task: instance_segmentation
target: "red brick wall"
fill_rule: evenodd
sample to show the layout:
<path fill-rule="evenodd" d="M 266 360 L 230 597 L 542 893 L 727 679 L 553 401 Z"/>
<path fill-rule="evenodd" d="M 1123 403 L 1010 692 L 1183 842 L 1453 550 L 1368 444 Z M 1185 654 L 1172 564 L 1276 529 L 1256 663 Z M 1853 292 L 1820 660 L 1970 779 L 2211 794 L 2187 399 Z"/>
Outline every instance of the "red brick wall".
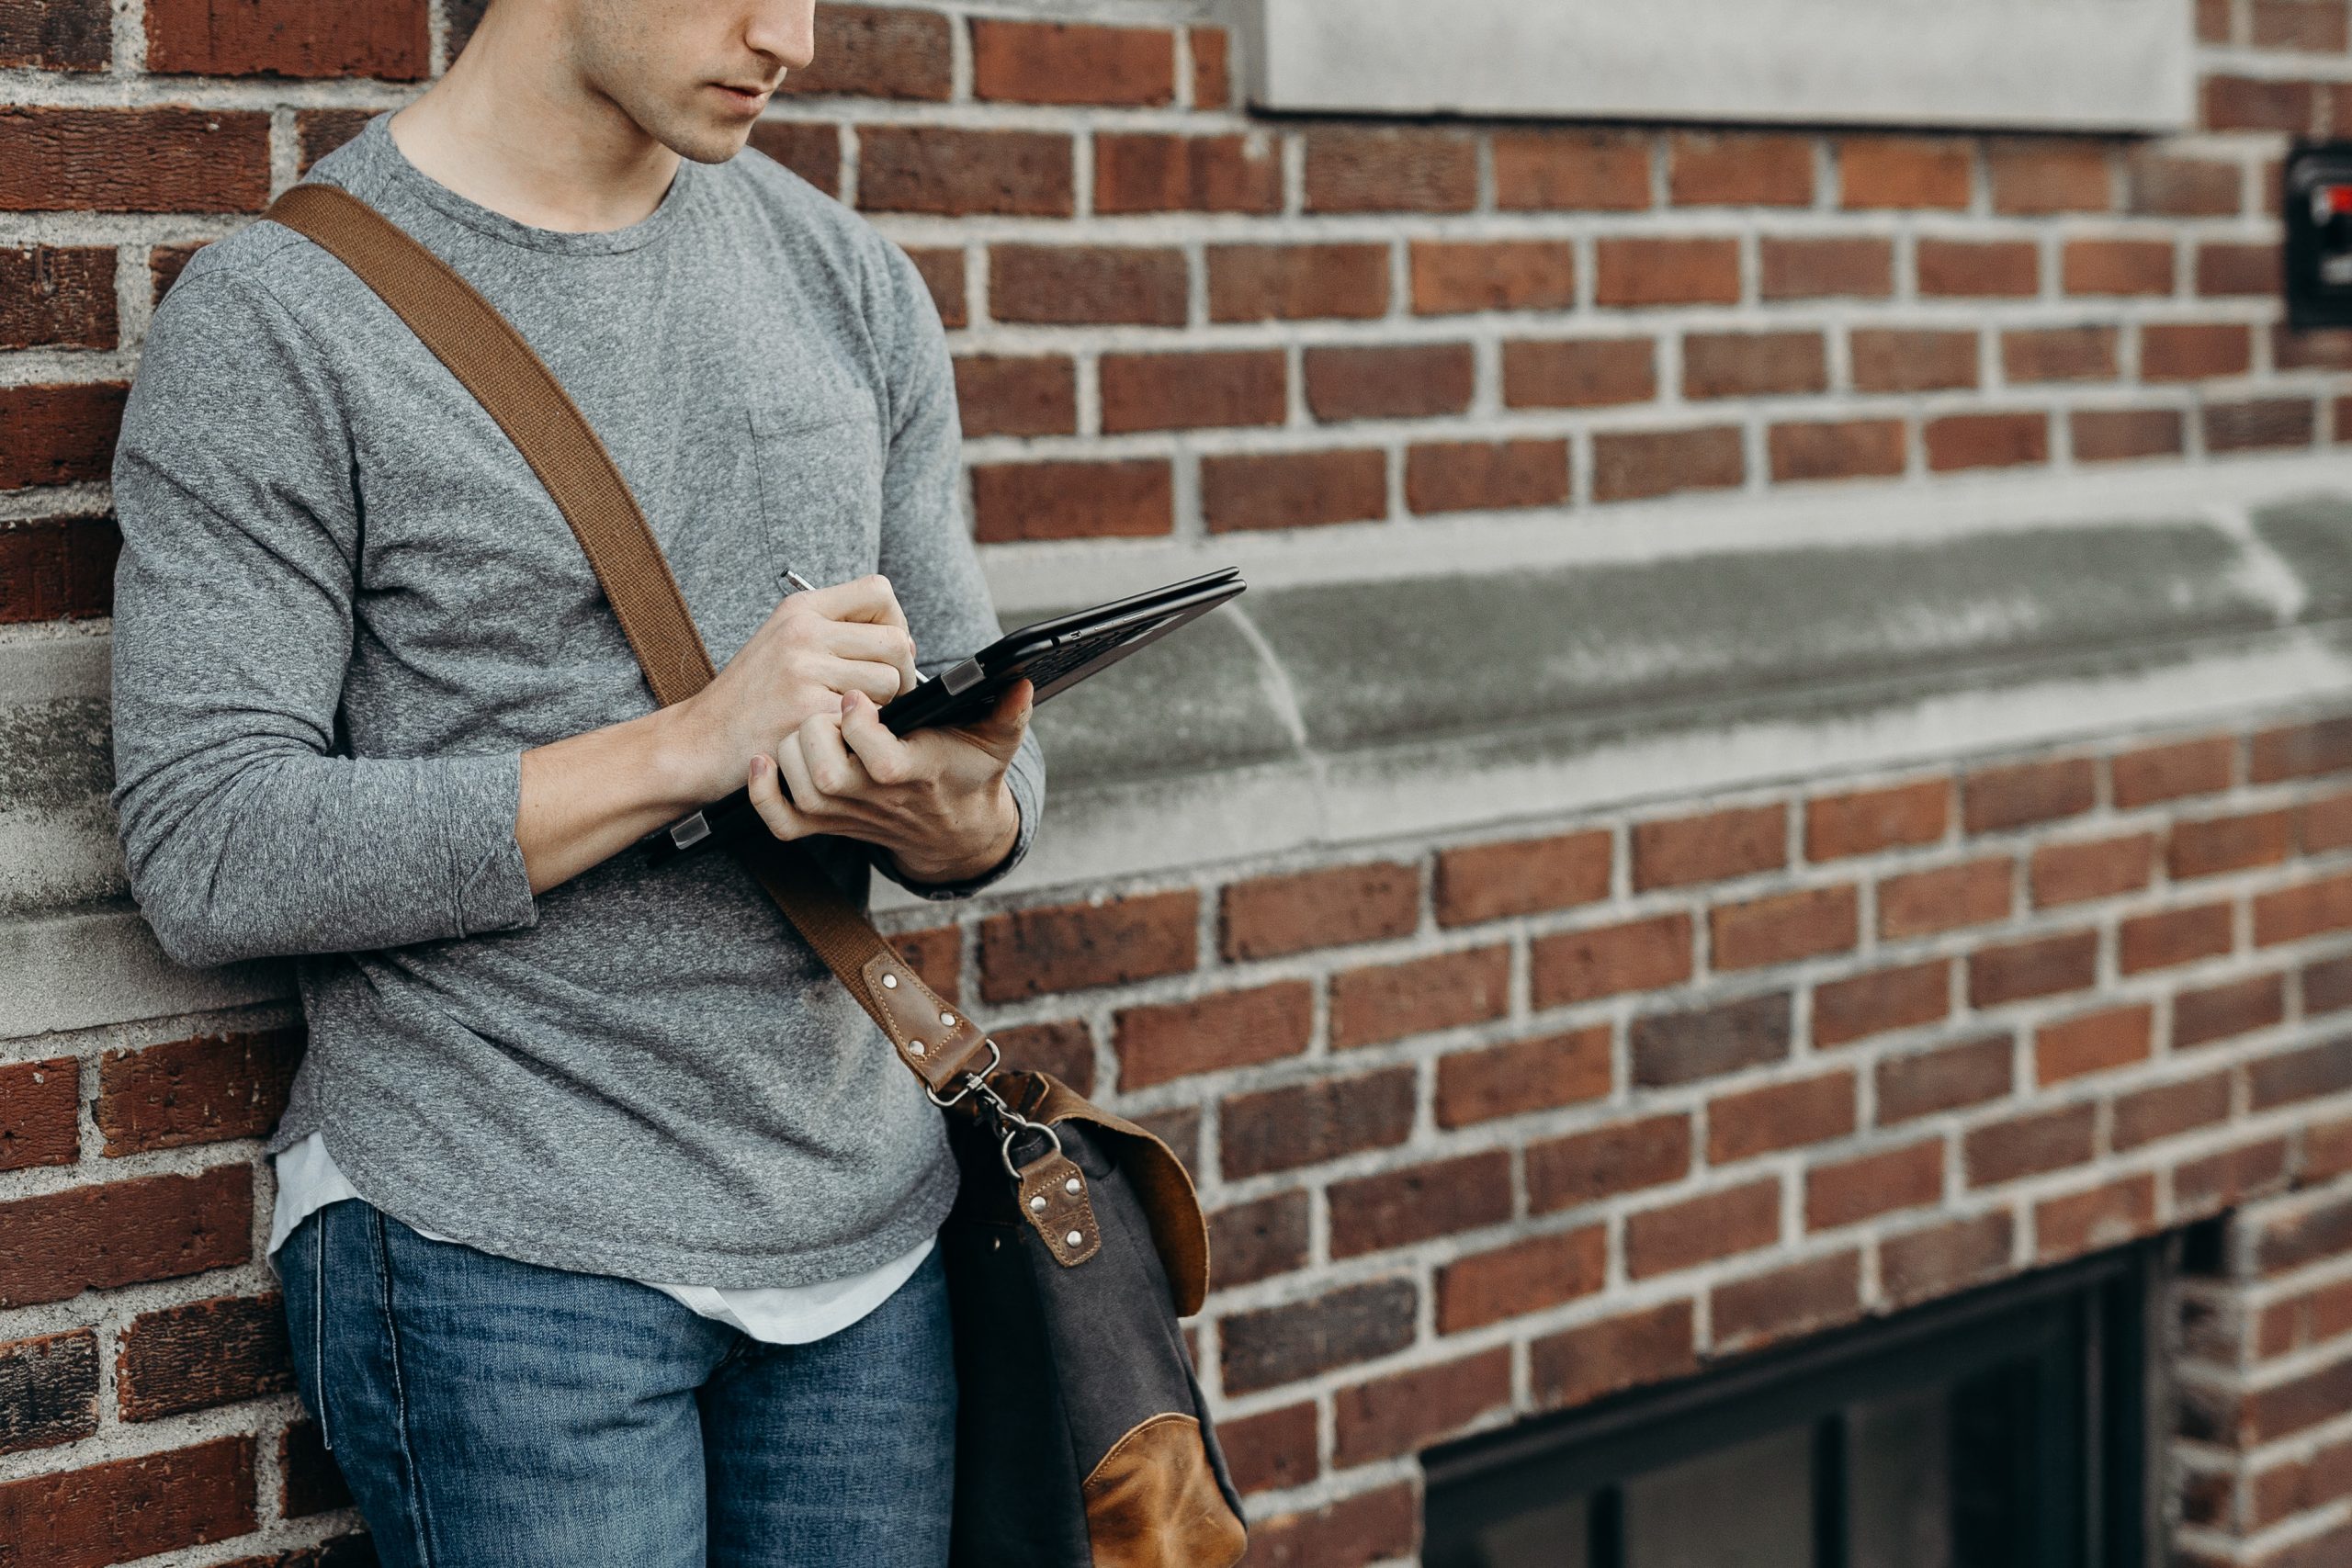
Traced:
<path fill-rule="evenodd" d="M 1000 1039 L 1166 1131 L 1215 1207 L 1216 1290 L 1194 1333 L 1269 1565 L 1362 1565 L 1412 1551 L 1418 1445 L 2239 1206 L 2186 1291 L 2183 1547 L 2198 1562 L 2334 1564 L 2351 1518 L 2352 1045 L 2330 1038 L 2352 998 L 2352 727 L 2249 715 L 2240 727 L 1615 813 L 999 901 L 906 938 L 929 970 L 1004 1023 Z M 2208 135 L 2157 144 L 2096 139 L 1256 121 L 1235 107 L 1221 29 L 1036 26 L 924 9 L 825 8 L 822 59 L 760 142 L 881 221 L 922 261 L 957 344 L 977 528 L 985 542 L 1298 527 L 1490 509 L 1599 509 L 1665 493 L 2202 460 L 2247 449 L 2324 448 L 2352 428 L 2352 338 L 2286 336 L 2276 324 L 2274 162 L 2288 132 L 2352 127 L 2343 0 L 2202 0 Z M 282 1005 L 0 1044 L 0 1562 L 353 1563 L 352 1516 L 293 1400 L 261 1242 L 268 1178 L 255 1158 L 300 1043 Z M 121 399 L 153 300 L 195 244 L 232 229 L 373 108 L 401 101 L 454 47 L 424 5 L 138 0 L 0 5 L 0 620 L 49 624 L 105 616 L 113 555 L 104 482 Z"/>

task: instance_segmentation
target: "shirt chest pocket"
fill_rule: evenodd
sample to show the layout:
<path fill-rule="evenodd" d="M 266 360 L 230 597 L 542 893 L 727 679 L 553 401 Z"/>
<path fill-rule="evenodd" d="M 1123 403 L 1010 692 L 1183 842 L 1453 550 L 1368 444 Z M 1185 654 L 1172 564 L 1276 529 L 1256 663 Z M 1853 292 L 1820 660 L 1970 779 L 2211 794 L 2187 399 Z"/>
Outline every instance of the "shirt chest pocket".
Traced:
<path fill-rule="evenodd" d="M 747 410 L 765 547 L 773 551 L 776 576 L 788 568 L 819 587 L 873 572 L 877 565 L 882 506 L 883 442 L 879 413 L 871 392 L 850 385 L 823 398 L 794 406 L 753 403 Z"/>

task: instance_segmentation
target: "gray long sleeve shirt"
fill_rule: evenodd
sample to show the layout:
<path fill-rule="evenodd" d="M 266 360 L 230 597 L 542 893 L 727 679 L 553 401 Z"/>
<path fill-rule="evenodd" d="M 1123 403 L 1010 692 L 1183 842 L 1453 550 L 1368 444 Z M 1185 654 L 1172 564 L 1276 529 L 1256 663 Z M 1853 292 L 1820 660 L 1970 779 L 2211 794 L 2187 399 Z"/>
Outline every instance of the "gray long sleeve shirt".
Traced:
<path fill-rule="evenodd" d="M 492 1252 L 552 1267 L 736 1287 L 813 1284 L 896 1258 L 938 1226 L 957 1185 L 940 1116 L 876 1029 L 731 855 L 708 851 L 652 869 L 629 851 L 534 897 L 514 836 L 522 750 L 649 712 L 656 705 L 571 531 L 517 451 L 429 350 L 343 265 L 282 225 L 259 221 L 198 253 L 158 310 L 129 402 L 113 475 L 122 536 L 114 628 L 115 806 L 134 894 L 169 954 L 190 964 L 295 954 L 311 1042 L 270 1152 L 322 1129 L 338 1164 L 388 1213 Z M 526 226 L 456 195 L 407 163 L 384 113 L 309 172 L 366 199 L 448 262 L 523 332 L 596 429 L 648 516 L 715 662 L 723 666 L 776 605 L 787 567 L 821 584 L 881 570 L 904 605 L 926 675 L 984 647 L 999 631 L 959 505 L 959 433 L 951 366 L 936 309 L 910 260 L 868 224 L 755 151 L 714 166 L 685 162 L 656 211 L 618 231 L 569 234 Z M 950 898 L 994 881 L 1027 853 L 1041 807 L 1045 767 L 1033 733 L 1012 766 L 1021 833 L 1006 863 L 968 883 L 912 890 Z M 878 850 L 838 837 L 816 840 L 820 864 L 861 899 Z"/>

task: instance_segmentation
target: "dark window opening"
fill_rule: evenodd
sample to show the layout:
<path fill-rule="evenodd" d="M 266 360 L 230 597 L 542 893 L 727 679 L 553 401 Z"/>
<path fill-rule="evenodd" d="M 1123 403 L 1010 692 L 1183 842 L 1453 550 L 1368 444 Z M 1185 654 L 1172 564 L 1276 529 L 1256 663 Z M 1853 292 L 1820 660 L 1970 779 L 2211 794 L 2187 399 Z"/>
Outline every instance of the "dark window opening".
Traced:
<path fill-rule="evenodd" d="M 1441 1568 L 2144 1568 L 2154 1535 L 2151 1410 L 2160 1396 L 2148 1348 L 2171 1252 L 2161 1239 L 1864 1325 L 1787 1349 L 1729 1362 L 1719 1371 L 1428 1450 L 1424 1564 Z"/>

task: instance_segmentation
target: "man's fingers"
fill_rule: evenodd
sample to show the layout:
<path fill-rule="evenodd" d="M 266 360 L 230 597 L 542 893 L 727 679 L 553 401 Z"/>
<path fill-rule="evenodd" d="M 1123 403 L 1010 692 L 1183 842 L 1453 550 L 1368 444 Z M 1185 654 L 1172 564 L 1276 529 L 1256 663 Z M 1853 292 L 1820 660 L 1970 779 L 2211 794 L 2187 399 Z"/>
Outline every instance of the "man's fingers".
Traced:
<path fill-rule="evenodd" d="M 914 751 L 880 721 L 878 705 L 864 694 L 844 694 L 842 705 L 841 734 L 873 782 L 885 786 L 906 783 L 918 771 Z"/>
<path fill-rule="evenodd" d="M 1009 761 L 1017 749 L 1026 729 L 1034 705 L 1034 683 L 1024 678 L 1014 682 L 1001 694 L 989 712 L 978 719 L 956 728 L 1000 760 Z"/>
<path fill-rule="evenodd" d="M 747 786 L 749 798 L 761 818 L 774 836 L 781 840 L 797 839 L 816 830 L 785 795 L 776 759 L 760 753 L 752 759 Z"/>
<path fill-rule="evenodd" d="M 861 692 L 879 702 L 886 702 L 899 694 L 904 677 L 899 669 L 889 664 L 863 660 L 853 661 L 836 660 L 824 666 L 821 677 L 826 686 L 838 695 L 853 691 Z"/>
<path fill-rule="evenodd" d="M 871 784 L 862 763 L 850 751 L 842 740 L 839 714 L 812 715 L 793 735 L 797 745 L 779 756 L 786 764 L 795 797 L 807 812 L 820 816 L 833 814 L 841 810 L 841 798 L 859 795 Z M 789 772 L 797 760 L 802 773 Z M 805 773 L 807 789 L 801 784 Z"/>
<path fill-rule="evenodd" d="M 908 623 L 888 579 L 879 573 L 873 573 L 841 583 L 808 591 L 798 597 L 833 620 L 885 624 L 905 630 Z"/>

